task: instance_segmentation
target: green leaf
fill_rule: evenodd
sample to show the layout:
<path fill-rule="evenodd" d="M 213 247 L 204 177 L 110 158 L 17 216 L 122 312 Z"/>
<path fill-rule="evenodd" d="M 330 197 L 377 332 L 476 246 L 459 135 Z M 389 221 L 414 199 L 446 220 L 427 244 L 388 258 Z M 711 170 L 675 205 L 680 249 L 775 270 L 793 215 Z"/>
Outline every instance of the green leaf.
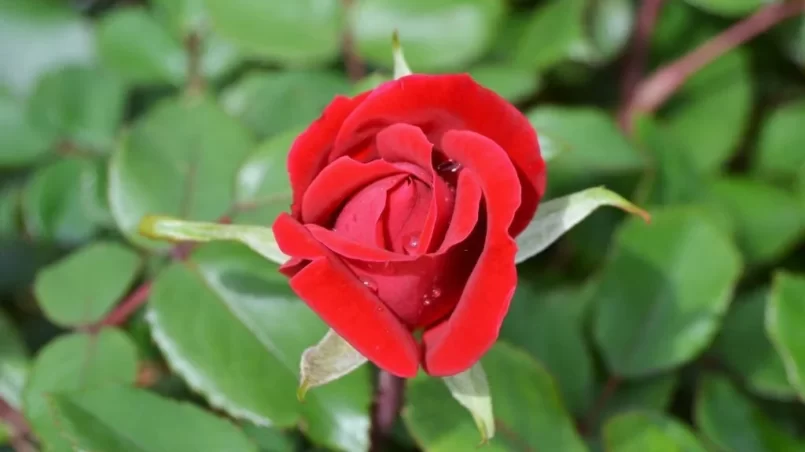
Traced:
<path fill-rule="evenodd" d="M 528 355 L 500 341 L 480 361 L 489 374 L 488 378 L 497 428 L 501 433 L 486 446 L 484 450 L 497 451 L 524 450 L 524 449 L 573 452 L 587 450 L 576 432 L 570 415 L 566 412 L 551 376 Z M 430 452 L 473 450 L 477 444 L 477 432 L 470 415 L 452 399 L 449 390 L 437 379 L 422 374 L 413 380 L 409 380 L 403 417 L 409 430 L 421 448 Z"/>
<path fill-rule="evenodd" d="M 282 431 L 272 427 L 260 427 L 247 423 L 241 426 L 244 432 L 253 442 L 257 444 L 258 448 L 261 452 L 296 452 L 298 449 L 295 441 Z"/>
<path fill-rule="evenodd" d="M 301 0 L 290 2 L 268 2 L 261 0 L 232 0 L 224 2 L 217 0 L 204 0 L 215 32 L 222 37 L 237 44 L 245 53 L 261 57 L 287 65 L 300 66 L 320 65 L 332 61 L 339 53 L 344 20 L 342 7 L 339 0 Z"/>
<path fill-rule="evenodd" d="M 584 20 L 583 25 L 585 29 L 579 39 L 571 48 L 571 59 L 596 65 L 601 65 L 608 62 L 617 56 L 626 45 L 631 35 L 634 22 L 634 5 L 630 0 L 599 0 L 589 2 L 584 13 Z"/>
<path fill-rule="evenodd" d="M 26 348 L 11 320 L 0 310 L 0 398 L 16 409 L 20 409 L 22 402 L 22 393 L 29 371 L 29 360 Z"/>
<path fill-rule="evenodd" d="M 771 2 L 768 0 L 685 0 L 690 4 L 711 13 L 727 17 L 738 17 L 748 15 Z"/>
<path fill-rule="evenodd" d="M 111 159 L 109 174 L 109 197 L 112 213 L 120 230 L 136 244 L 155 249 L 165 249 L 167 244 L 147 240 L 137 235 L 137 228 L 142 218 L 148 214 L 171 215 L 193 220 L 214 221 L 229 211 L 234 201 L 234 182 L 241 162 L 253 148 L 253 140 L 243 127 L 206 98 L 174 99 L 161 103 L 138 122 Z"/>
<path fill-rule="evenodd" d="M 802 126 L 805 122 L 805 101 L 800 101 L 787 104 L 775 110 L 762 124 L 753 167 L 759 173 L 772 176 L 790 178 L 796 175 L 798 169 L 805 165 L 805 155 L 802 151 L 805 147 L 805 130 Z"/>
<path fill-rule="evenodd" d="M 410 68 L 406 60 L 402 46 L 399 39 L 399 32 L 395 27 L 392 37 L 392 46 L 393 68 L 393 79 L 398 79 L 412 74 L 413 72 Z"/>
<path fill-rule="evenodd" d="M 371 64 L 387 68 L 393 68 L 393 59 L 391 45 L 391 32 L 398 29 L 401 44 L 405 50 L 406 60 L 414 72 L 444 72 L 459 69 L 481 57 L 490 47 L 496 31 L 504 16 L 505 6 L 502 0 L 489 0 L 481 2 L 473 0 L 445 0 L 436 2 L 428 0 L 361 0 L 355 4 L 351 22 L 359 54 Z"/>
<path fill-rule="evenodd" d="M 711 185 L 708 198 L 727 214 L 735 228 L 737 242 L 749 263 L 765 263 L 774 261 L 793 249 L 805 233 L 805 211 L 800 209 L 798 201 L 794 195 L 771 185 L 755 180 L 734 177 L 718 179 Z"/>
<path fill-rule="evenodd" d="M 373 72 L 355 83 L 350 91 L 350 95 L 354 96 L 359 94 L 376 88 L 386 82 L 393 79 L 381 72 Z"/>
<path fill-rule="evenodd" d="M 582 312 L 586 304 L 583 289 L 576 287 L 544 288 L 527 280 L 528 274 L 521 271 L 520 280 L 501 331 L 501 339 L 520 346 L 536 358 L 555 378 L 565 402 L 573 413 L 579 414 L 585 411 L 593 397 L 594 373 L 592 357 L 584 339 L 582 325 Z"/>
<path fill-rule="evenodd" d="M 791 18 L 776 26 L 773 30 L 783 52 L 789 59 L 800 67 L 805 67 L 805 19 L 800 15 Z"/>
<path fill-rule="evenodd" d="M 775 350 L 766 332 L 764 325 L 764 314 L 770 290 L 762 289 L 744 295 L 736 300 L 724 320 L 722 329 L 714 345 L 714 349 L 720 360 L 747 383 L 748 389 L 759 395 L 779 399 L 788 400 L 796 397 L 796 392 L 788 381 L 783 362 Z"/>
<path fill-rule="evenodd" d="M 141 263 L 139 256 L 127 247 L 111 242 L 98 241 L 91 244 L 40 271 L 37 275 L 34 291 L 38 302 L 47 317 L 56 324 L 67 327 L 73 327 L 93 324 L 101 320 L 110 309 L 127 291 L 136 276 Z"/>
<path fill-rule="evenodd" d="M 255 445 L 232 423 L 185 402 L 179 402 L 161 397 L 143 390 L 127 387 L 109 386 L 100 389 L 56 396 L 52 398 L 56 418 L 67 437 L 72 439 L 82 450 L 98 450 L 122 452 L 156 452 L 171 451 L 180 452 L 257 451 Z"/>
<path fill-rule="evenodd" d="M 691 76 L 675 95 L 664 114 L 671 132 L 683 143 L 695 168 L 703 172 L 714 173 L 731 159 L 742 139 L 750 118 L 752 103 L 752 83 L 747 53 L 742 50 L 734 50 L 720 57 Z"/>
<path fill-rule="evenodd" d="M 587 4 L 587 0 L 550 0 L 534 10 L 514 48 L 514 63 L 520 67 L 536 70 L 543 70 L 555 65 L 569 58 L 575 46 L 584 37 L 584 14 Z"/>
<path fill-rule="evenodd" d="M 805 443 L 792 437 L 771 421 L 763 412 L 744 396 L 727 380 L 721 377 L 705 377 L 700 384 L 694 411 L 696 424 L 705 436 L 722 450 L 733 450 L 743 452 L 782 452 L 803 450 Z"/>
<path fill-rule="evenodd" d="M 541 77 L 532 70 L 516 68 L 508 65 L 494 64 L 488 64 L 477 66 L 469 71 L 470 74 L 476 82 L 494 91 L 511 102 L 519 102 L 533 95 L 541 88 L 542 82 Z"/>
<path fill-rule="evenodd" d="M 567 181 L 581 182 L 610 174 L 636 173 L 644 167 L 644 159 L 620 131 L 610 115 L 599 109 L 583 107 L 542 106 L 529 111 L 527 116 L 539 135 L 544 134 L 567 145 L 568 151 L 551 163 L 551 184 Z"/>
<path fill-rule="evenodd" d="M 489 386 L 486 375 L 480 362 L 478 362 L 469 369 L 459 374 L 449 377 L 444 377 L 443 379 L 451 394 L 456 401 L 470 412 L 474 422 L 481 435 L 481 443 L 487 443 L 495 434 L 495 420 L 493 414 L 491 396 L 489 390 Z"/>
<path fill-rule="evenodd" d="M 203 0 L 151 0 L 152 8 L 154 12 L 154 16 L 169 29 L 173 31 L 174 36 L 181 38 L 189 33 L 200 30 L 208 26 L 209 17 Z"/>
<path fill-rule="evenodd" d="M 287 427 L 299 424 L 316 443 L 348 450 L 365 450 L 368 439 L 370 393 L 369 368 L 361 368 L 338 380 L 308 393 L 304 404 L 297 402 L 296 391 L 299 378 L 299 359 L 305 349 L 318 341 L 328 329 L 307 306 L 291 294 L 286 281 L 272 264 L 243 246 L 223 243 L 201 246 L 185 264 L 175 264 L 159 274 L 153 287 L 148 316 L 154 338 L 173 369 L 214 406 L 236 417 L 247 419 L 257 424 Z"/>
<path fill-rule="evenodd" d="M 133 384 L 136 377 L 137 349 L 127 336 L 119 331 L 111 329 L 104 329 L 94 336 L 83 334 L 73 334 L 57 338 L 42 349 L 37 356 L 30 373 L 23 397 L 25 414 L 37 436 L 49 447 L 45 448 L 52 452 L 73 451 L 74 447 L 62 434 L 59 424 L 54 420 L 50 398 L 54 395 L 84 389 L 96 388 L 112 384 Z"/>
<path fill-rule="evenodd" d="M 71 146 L 81 149 L 109 152 L 114 142 L 117 129 L 122 119 L 126 93 L 123 84 L 115 77 L 103 70 L 73 66 L 45 74 L 39 81 L 29 101 L 29 118 L 39 132 L 50 138 L 53 147 L 60 142 L 67 142 Z"/>
<path fill-rule="evenodd" d="M 643 411 L 665 412 L 669 406 L 677 386 L 677 374 L 671 373 L 637 379 L 625 380 L 607 400 L 602 410 L 601 421 L 607 420 L 611 417 L 636 410 Z M 598 426 L 589 426 L 593 428 Z"/>
<path fill-rule="evenodd" d="M 28 117 L 26 110 L 19 99 L 4 90 L 0 89 L 0 128 L 3 132 L 0 136 L 0 167 L 16 167 L 29 165 L 38 161 L 51 150 L 49 139 L 40 132 Z"/>
<path fill-rule="evenodd" d="M 518 249 L 514 262 L 519 263 L 541 252 L 600 206 L 613 206 L 641 217 L 645 222 L 650 222 L 651 218 L 649 214 L 617 194 L 602 187 L 596 187 L 542 203 L 531 223 L 516 239 Z"/>
<path fill-rule="evenodd" d="M 721 318 L 727 309 L 734 287 L 741 272 L 740 256 L 734 246 L 706 216 L 691 209 L 662 209 L 654 213 L 651 226 L 632 220 L 628 221 L 619 232 L 614 245 L 614 253 L 604 270 L 593 299 L 596 310 L 594 321 L 594 334 L 606 362 L 613 373 L 626 377 L 638 377 L 673 368 L 690 361 L 710 343 L 718 329 Z"/>
<path fill-rule="evenodd" d="M 10 239 L 17 236 L 19 232 L 19 224 L 20 190 L 16 187 L 0 190 L 0 241 L 6 239 Z"/>
<path fill-rule="evenodd" d="M 334 381 L 350 373 L 367 362 L 367 359 L 336 333 L 331 328 L 316 345 L 308 348 L 302 353 L 300 369 L 300 382 L 297 394 L 299 401 L 303 400 L 308 390 Z"/>
<path fill-rule="evenodd" d="M 22 210 L 25 227 L 28 233 L 35 237 L 71 244 L 82 241 L 92 236 L 98 228 L 98 224 L 90 214 L 90 209 L 87 198 L 87 191 L 97 183 L 98 171 L 94 162 L 86 159 L 76 158 L 64 158 L 52 164 L 39 168 L 28 182 L 23 194 Z"/>
<path fill-rule="evenodd" d="M 636 411 L 619 415 L 608 421 L 604 428 L 604 436 L 608 452 L 703 452 L 707 450 L 696 436 L 687 426 L 676 420 L 656 412 L 645 411 Z"/>
<path fill-rule="evenodd" d="M 225 110 L 242 121 L 260 138 L 271 137 L 292 128 L 306 126 L 321 115 L 322 110 L 332 101 L 335 95 L 349 92 L 350 84 L 343 75 L 335 72 L 288 71 L 286 72 L 251 72 L 226 89 L 222 95 L 222 103 Z"/>
<path fill-rule="evenodd" d="M 4 0 L 0 5 L 0 53 L 3 57 L 4 64 L 0 65 L 0 82 L 9 86 L 16 93 L 27 93 L 41 74 L 66 65 L 88 63 L 94 59 L 94 46 L 90 24 L 66 3 L 43 0 Z"/>
<path fill-rule="evenodd" d="M 805 335 L 803 335 L 802 322 L 805 317 L 805 277 L 786 273 L 779 273 L 775 276 L 765 315 L 766 330 L 773 344 L 783 361 L 790 384 L 799 392 L 800 398 L 805 398 Z"/>

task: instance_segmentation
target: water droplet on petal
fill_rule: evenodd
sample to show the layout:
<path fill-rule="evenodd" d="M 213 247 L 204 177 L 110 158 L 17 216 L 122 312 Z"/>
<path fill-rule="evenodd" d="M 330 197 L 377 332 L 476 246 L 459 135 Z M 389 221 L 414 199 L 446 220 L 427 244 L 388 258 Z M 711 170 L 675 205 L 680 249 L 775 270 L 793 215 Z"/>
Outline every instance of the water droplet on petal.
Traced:
<path fill-rule="evenodd" d="M 370 279 L 366 278 L 362 280 L 363 285 L 368 288 L 368 289 L 374 293 L 377 293 L 378 289 L 376 283 Z"/>
<path fill-rule="evenodd" d="M 404 238 L 403 246 L 406 252 L 411 253 L 416 252 L 420 244 L 419 241 L 419 233 L 409 235 L 406 240 L 406 238 Z"/>
<path fill-rule="evenodd" d="M 437 165 L 436 170 L 443 173 L 456 173 L 460 171 L 462 167 L 462 164 L 453 160 L 447 160 Z"/>
<path fill-rule="evenodd" d="M 431 290 L 430 295 L 430 297 L 434 299 L 439 298 L 442 294 L 442 290 L 438 287 L 434 286 Z"/>

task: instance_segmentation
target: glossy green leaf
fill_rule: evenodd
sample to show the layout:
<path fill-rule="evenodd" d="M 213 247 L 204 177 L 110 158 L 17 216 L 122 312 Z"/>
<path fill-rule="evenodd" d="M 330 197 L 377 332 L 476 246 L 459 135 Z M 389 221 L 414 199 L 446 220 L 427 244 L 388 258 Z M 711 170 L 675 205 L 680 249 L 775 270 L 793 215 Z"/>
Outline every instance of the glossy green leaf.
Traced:
<path fill-rule="evenodd" d="M 506 65 L 485 64 L 487 65 L 477 66 L 470 70 L 469 73 L 476 82 L 494 91 L 511 102 L 519 102 L 535 94 L 541 88 L 542 80 L 538 74 L 531 70 L 518 68 Z"/>
<path fill-rule="evenodd" d="M 571 418 L 565 409 L 552 378 L 541 366 L 524 353 L 500 341 L 482 359 L 482 363 L 487 372 L 497 429 L 500 433 L 485 446 L 483 450 L 498 451 L 521 450 L 525 449 L 574 452 L 587 450 L 576 432 Z M 422 448 L 431 452 L 467 450 L 474 450 L 478 442 L 478 435 L 471 416 L 457 403 L 452 399 L 446 386 L 436 378 L 428 377 L 423 374 L 409 381 L 403 417 L 409 430 Z"/>
<path fill-rule="evenodd" d="M 271 137 L 288 129 L 306 126 L 320 116 L 325 107 L 332 101 L 335 95 L 349 93 L 350 84 L 344 76 L 335 72 L 288 71 L 286 72 L 251 72 L 225 90 L 222 95 L 222 104 L 227 112 L 243 121 L 259 138 Z"/>
<path fill-rule="evenodd" d="M 658 211 L 652 214 L 652 223 L 647 225 L 640 221 L 629 220 L 619 232 L 614 245 L 614 253 L 603 271 L 592 302 L 596 309 L 594 321 L 594 335 L 609 368 L 618 375 L 629 377 L 641 376 L 676 367 L 690 361 L 708 345 L 719 328 L 721 318 L 726 311 L 741 270 L 741 259 L 735 247 L 706 216 L 694 210 L 677 208 Z"/>
<path fill-rule="evenodd" d="M 28 353 L 19 333 L 11 321 L 4 313 L 0 310 L 0 398 L 16 409 L 21 409 L 22 401 L 22 391 L 28 375 L 29 367 Z"/>
<path fill-rule="evenodd" d="M 205 98 L 172 99 L 159 104 L 135 125 L 111 160 L 109 175 L 109 199 L 113 215 L 119 228 L 133 242 L 150 248 L 165 249 L 167 244 L 144 239 L 137 234 L 137 228 L 142 218 L 149 214 L 170 215 L 193 220 L 214 221 L 229 211 L 234 201 L 235 177 L 241 162 L 253 148 L 253 140 L 243 126 L 227 115 L 210 100 Z"/>
<path fill-rule="evenodd" d="M 694 411 L 695 423 L 705 436 L 721 450 L 733 450 L 743 452 L 783 452 L 805 450 L 805 442 L 795 439 L 775 424 L 756 406 L 745 396 L 738 391 L 729 381 L 722 377 L 705 377 L 699 385 Z"/>
<path fill-rule="evenodd" d="M 774 279 L 765 316 L 766 330 L 773 344 L 783 361 L 789 382 L 799 392 L 800 398 L 805 398 L 805 336 L 804 331 L 801 327 L 803 319 L 805 319 L 805 277 L 786 273 L 778 273 Z"/>
<path fill-rule="evenodd" d="M 107 71 L 73 66 L 45 74 L 40 80 L 29 101 L 29 119 L 40 133 L 50 138 L 53 148 L 60 142 L 66 142 L 70 146 L 85 150 L 110 152 L 124 112 L 125 94 L 123 83 Z"/>
<path fill-rule="evenodd" d="M 549 0 L 536 8 L 532 13 L 523 31 L 514 48 L 514 62 L 521 67 L 537 70 L 542 70 L 555 65 L 569 58 L 578 42 L 584 38 L 584 13 L 587 6 L 587 0 Z"/>
<path fill-rule="evenodd" d="M 339 53 L 344 16 L 340 0 L 301 0 L 289 2 L 254 0 L 232 0 L 224 2 L 217 0 L 204 0 L 214 30 L 222 37 L 235 43 L 246 53 L 288 65 L 314 65 L 326 63 L 334 59 Z"/>
<path fill-rule="evenodd" d="M 794 195 L 776 187 L 759 181 L 742 178 L 720 178 L 713 183 L 709 192 L 710 199 L 728 215 L 735 229 L 737 242 L 749 263 L 762 263 L 771 262 L 792 250 L 805 234 L 805 210 L 800 209 L 798 201 Z"/>
<path fill-rule="evenodd" d="M 689 3 L 710 13 L 728 17 L 735 17 L 748 15 L 771 2 L 768 0 L 685 0 Z"/>
<path fill-rule="evenodd" d="M 37 275 L 34 291 L 38 302 L 47 317 L 55 323 L 66 327 L 88 325 L 98 322 L 126 293 L 133 282 L 141 263 L 138 255 L 128 248 L 116 243 L 99 241 L 85 247 L 40 271 Z"/>
<path fill-rule="evenodd" d="M 46 444 L 47 450 L 55 452 L 70 452 L 74 450 L 73 445 L 64 437 L 51 409 L 51 397 L 55 395 L 80 390 L 102 387 L 111 384 L 131 384 L 135 382 L 137 366 L 137 351 L 134 345 L 126 335 L 114 329 L 104 329 L 95 336 L 84 334 L 73 334 L 61 337 L 51 342 L 39 352 L 33 365 L 24 393 L 24 412 L 37 436 Z"/>
<path fill-rule="evenodd" d="M 33 236 L 70 244 L 85 240 L 96 232 L 98 224 L 90 214 L 87 196 L 87 191 L 96 184 L 98 175 L 96 164 L 90 160 L 78 158 L 66 158 L 38 169 L 28 182 L 23 194 L 22 212 L 26 231 Z"/>
<path fill-rule="evenodd" d="M 33 86 L 41 74 L 66 65 L 88 63 L 94 59 L 93 38 L 89 22 L 83 18 L 66 3 L 43 0 L 4 0 L 0 5 L 0 59 L 4 62 L 0 67 L 0 81 L 12 88 L 15 93 L 27 93 Z"/>
<path fill-rule="evenodd" d="M 546 289 L 535 283 L 527 282 L 527 273 L 521 270 L 519 283 L 501 331 L 501 339 L 518 345 L 535 357 L 556 378 L 556 382 L 569 409 L 575 413 L 584 413 L 593 397 L 594 376 L 593 359 L 583 337 L 582 312 L 585 306 L 584 292 L 580 289 L 567 287 Z"/>
<path fill-rule="evenodd" d="M 571 48 L 571 58 L 577 61 L 600 65 L 609 61 L 616 57 L 627 44 L 632 33 L 635 13 L 633 1 L 628 0 L 596 0 L 588 3 L 585 12 L 583 25 L 585 29 L 581 37 Z"/>
<path fill-rule="evenodd" d="M 787 104 L 775 110 L 767 119 L 763 121 L 753 165 L 755 170 L 764 175 L 789 178 L 796 175 L 797 170 L 805 164 L 805 139 L 805 130 L 802 126 L 805 122 L 805 101 Z"/>
<path fill-rule="evenodd" d="M 360 368 L 338 380 L 309 392 L 303 405 L 297 400 L 296 391 L 299 378 L 299 360 L 304 350 L 318 341 L 328 329 L 307 306 L 293 296 L 275 266 L 243 246 L 216 242 L 199 248 L 186 264 L 175 264 L 162 272 L 154 283 L 148 316 L 154 338 L 175 371 L 214 406 L 238 418 L 247 419 L 259 425 L 286 427 L 299 424 L 315 442 L 348 450 L 365 450 L 368 439 L 370 391 L 368 368 Z"/>
<path fill-rule="evenodd" d="M 299 399 L 303 400 L 308 390 L 334 381 L 350 373 L 367 362 L 367 359 L 336 333 L 331 328 L 320 341 L 315 345 L 306 349 L 302 354 L 300 368 L 300 381 L 297 393 Z"/>
<path fill-rule="evenodd" d="M 600 206 L 613 206 L 641 217 L 645 222 L 650 222 L 651 218 L 649 214 L 617 194 L 602 187 L 596 187 L 542 203 L 533 219 L 526 229 L 516 239 L 518 250 L 514 260 L 517 264 L 541 252 Z"/>
<path fill-rule="evenodd" d="M 487 0 L 480 2 L 473 0 L 449 0 L 436 2 L 428 0 L 361 0 L 355 4 L 352 19 L 352 24 L 358 51 L 369 63 L 388 68 L 393 67 L 391 34 L 397 28 L 407 61 L 414 73 L 441 72 L 456 70 L 481 57 L 492 44 L 492 40 L 505 11 L 504 2 L 500 0 Z"/>
<path fill-rule="evenodd" d="M 744 50 L 735 50 L 728 53 L 705 66 L 690 77 L 675 95 L 664 114 L 670 131 L 685 144 L 685 150 L 689 153 L 690 159 L 696 169 L 712 173 L 724 166 L 732 157 L 744 136 L 751 112 L 753 92 L 748 57 Z"/>
<path fill-rule="evenodd" d="M 735 300 L 731 309 L 724 320 L 722 329 L 714 345 L 715 352 L 722 362 L 744 380 L 750 390 L 761 396 L 787 400 L 796 397 L 796 392 L 788 381 L 783 362 L 768 337 L 764 325 L 764 314 L 770 290 L 762 289 L 747 294 Z"/>
<path fill-rule="evenodd" d="M 39 160 L 51 150 L 51 143 L 47 136 L 41 133 L 28 117 L 27 112 L 20 99 L 5 90 L 0 90 L 0 143 L 0 167 L 17 167 L 32 164 Z"/>
<path fill-rule="evenodd" d="M 606 423 L 604 430 L 604 437 L 608 452 L 706 452 L 707 450 L 701 442 L 691 430 L 681 422 L 656 412 L 646 411 L 635 411 L 616 416 Z"/>
<path fill-rule="evenodd" d="M 108 386 L 99 389 L 55 396 L 51 399 L 56 419 L 65 435 L 73 440 L 77 446 L 84 450 L 127 452 L 217 452 L 227 450 L 248 452 L 257 450 L 254 444 L 233 424 L 186 402 L 179 402 L 158 396 L 140 389 L 117 386 Z"/>
<path fill-rule="evenodd" d="M 481 443 L 487 443 L 495 434 L 495 421 L 492 408 L 492 404 L 487 377 L 480 362 L 478 362 L 469 369 L 461 373 L 443 379 L 451 394 L 456 401 L 469 411 L 481 436 Z"/>

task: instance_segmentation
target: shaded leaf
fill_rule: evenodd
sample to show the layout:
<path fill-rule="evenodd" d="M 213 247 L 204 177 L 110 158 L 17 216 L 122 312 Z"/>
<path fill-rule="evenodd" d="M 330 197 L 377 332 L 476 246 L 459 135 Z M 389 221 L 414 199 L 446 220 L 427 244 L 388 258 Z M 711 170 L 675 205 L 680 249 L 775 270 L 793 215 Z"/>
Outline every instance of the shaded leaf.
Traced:
<path fill-rule="evenodd" d="M 22 409 L 22 393 L 29 371 L 29 362 L 28 353 L 19 333 L 11 321 L 4 313 L 0 310 L 0 398 L 16 409 Z"/>
<path fill-rule="evenodd" d="M 51 143 L 47 136 L 43 135 L 28 117 L 26 110 L 19 98 L 4 90 L 0 90 L 0 141 L 0 167 L 15 167 L 27 165 L 37 162 L 51 150 Z"/>
<path fill-rule="evenodd" d="M 542 80 L 540 76 L 533 71 L 505 65 L 485 64 L 487 65 L 476 66 L 468 72 L 476 82 L 494 91 L 511 102 L 518 102 L 527 98 L 533 95 L 541 88 Z M 543 149 L 543 157 L 546 150 Z"/>
<path fill-rule="evenodd" d="M 708 451 L 693 432 L 684 424 L 674 419 L 665 416 L 657 412 L 643 411 L 636 411 L 619 415 L 608 421 L 604 428 L 604 435 L 608 452 L 643 452 L 647 451 L 656 452 L 703 452 Z"/>
<path fill-rule="evenodd" d="M 689 3 L 708 12 L 728 17 L 732 17 L 748 15 L 758 9 L 768 4 L 769 0 L 685 0 Z"/>
<path fill-rule="evenodd" d="M 796 175 L 798 169 L 805 165 L 805 155 L 802 151 L 805 147 L 805 130 L 802 126 L 805 122 L 805 100 L 788 104 L 775 110 L 767 119 L 763 121 L 753 165 L 755 170 L 761 174 L 789 178 Z"/>
<path fill-rule="evenodd" d="M 805 398 L 805 335 L 803 335 L 802 323 L 805 318 L 805 277 L 784 273 L 779 273 L 775 276 L 765 315 L 766 330 L 773 344 L 783 361 L 789 382 L 799 393 L 800 398 Z"/>
<path fill-rule="evenodd" d="M 611 417 L 635 411 L 643 411 L 664 412 L 668 409 L 677 386 L 677 374 L 670 373 L 644 378 L 627 380 L 622 383 L 607 401 L 602 411 L 601 421 L 607 420 Z"/>
<path fill-rule="evenodd" d="M 633 3 L 629 0 L 599 0 L 589 2 L 586 7 L 583 24 L 585 29 L 579 39 L 571 48 L 571 57 L 575 60 L 597 65 L 605 63 L 615 58 L 626 45 L 632 33 L 635 13 Z"/>
<path fill-rule="evenodd" d="M 567 59 L 571 54 L 575 45 L 584 37 L 584 12 L 587 5 L 587 0 L 551 0 L 533 10 L 514 49 L 514 63 L 521 67 L 537 70 L 543 70 Z"/>

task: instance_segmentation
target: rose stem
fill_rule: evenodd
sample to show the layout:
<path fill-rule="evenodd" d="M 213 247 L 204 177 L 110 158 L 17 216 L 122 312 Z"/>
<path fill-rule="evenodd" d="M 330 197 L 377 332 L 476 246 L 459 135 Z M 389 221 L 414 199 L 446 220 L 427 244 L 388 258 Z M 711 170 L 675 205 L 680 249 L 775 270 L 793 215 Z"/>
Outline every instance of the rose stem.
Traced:
<path fill-rule="evenodd" d="M 378 375 L 371 416 L 370 442 L 371 440 L 370 452 L 379 452 L 387 450 L 386 444 L 402 407 L 405 385 L 405 379 L 393 375 L 387 372 L 381 370 Z"/>
<path fill-rule="evenodd" d="M 11 446 L 16 452 L 33 452 L 36 450 L 28 441 L 26 437 L 30 431 L 28 424 L 23 415 L 9 404 L 0 396 L 0 419 L 6 423 L 11 427 L 11 436 L 10 440 Z"/>

